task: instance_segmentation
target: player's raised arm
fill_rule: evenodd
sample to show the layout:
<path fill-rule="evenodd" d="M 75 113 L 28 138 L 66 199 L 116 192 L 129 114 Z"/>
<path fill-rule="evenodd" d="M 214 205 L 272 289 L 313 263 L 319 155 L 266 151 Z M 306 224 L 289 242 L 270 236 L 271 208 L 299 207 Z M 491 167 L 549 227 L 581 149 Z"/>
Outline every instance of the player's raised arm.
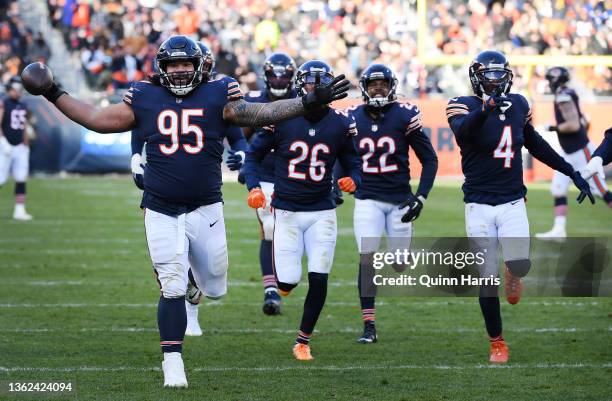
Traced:
<path fill-rule="evenodd" d="M 101 133 L 108 133 L 123 132 L 131 129 L 135 123 L 135 117 L 131 108 L 125 103 L 114 104 L 103 108 L 97 108 L 73 97 L 63 90 L 54 82 L 52 73 L 46 65 L 37 62 L 28 65 L 21 74 L 23 84 L 27 91 L 33 95 L 41 95 L 56 106 L 60 111 L 73 121 L 91 130 Z"/>
<path fill-rule="evenodd" d="M 235 125 L 242 126 L 262 126 L 276 123 L 290 119 L 307 113 L 311 110 L 348 96 L 347 92 L 350 84 L 342 73 L 325 85 L 318 85 L 315 90 L 301 97 L 290 99 L 279 100 L 269 103 L 248 103 L 243 99 L 239 99 L 228 102 L 223 111 L 223 118 L 227 121 Z"/>

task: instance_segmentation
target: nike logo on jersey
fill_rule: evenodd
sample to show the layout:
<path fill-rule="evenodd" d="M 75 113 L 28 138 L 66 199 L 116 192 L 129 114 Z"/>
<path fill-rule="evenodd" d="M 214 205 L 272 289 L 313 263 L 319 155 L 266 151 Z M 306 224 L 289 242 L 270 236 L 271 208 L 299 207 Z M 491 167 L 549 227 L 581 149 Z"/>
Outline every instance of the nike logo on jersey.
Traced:
<path fill-rule="evenodd" d="M 214 222 L 208 225 L 211 227 L 212 227 L 220 220 L 218 220 Z"/>

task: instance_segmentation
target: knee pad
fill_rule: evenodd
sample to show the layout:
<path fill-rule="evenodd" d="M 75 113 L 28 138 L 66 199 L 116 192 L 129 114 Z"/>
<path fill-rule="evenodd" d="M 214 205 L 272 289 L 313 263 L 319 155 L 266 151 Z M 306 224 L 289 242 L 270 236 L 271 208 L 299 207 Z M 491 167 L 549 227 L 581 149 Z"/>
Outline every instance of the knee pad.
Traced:
<path fill-rule="evenodd" d="M 157 275 L 157 277 L 163 297 L 168 298 L 175 298 L 184 297 L 186 294 L 187 281 L 184 273 L 182 269 L 170 269 L 162 263 L 154 265 Z M 162 274 L 159 272 L 165 272 Z"/>
<path fill-rule="evenodd" d="M 513 276 L 518 277 L 525 277 L 529 271 L 531 266 L 531 261 L 527 259 L 519 259 L 521 260 L 506 261 L 505 263 L 508 269 Z"/>
<path fill-rule="evenodd" d="M 277 282 L 279 291 L 280 291 L 281 295 L 286 296 L 288 296 L 291 291 L 299 284 L 294 284 L 279 282 Z"/>

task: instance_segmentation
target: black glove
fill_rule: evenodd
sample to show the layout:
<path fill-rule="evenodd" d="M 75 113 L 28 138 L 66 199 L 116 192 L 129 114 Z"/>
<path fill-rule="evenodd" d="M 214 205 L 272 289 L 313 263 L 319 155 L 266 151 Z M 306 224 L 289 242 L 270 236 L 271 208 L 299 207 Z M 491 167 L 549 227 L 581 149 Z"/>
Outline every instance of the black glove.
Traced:
<path fill-rule="evenodd" d="M 228 167 L 231 171 L 235 171 L 240 170 L 244 162 L 245 156 L 245 155 L 244 151 L 235 151 L 230 149 L 228 152 L 229 155 L 226 161 L 226 163 Z"/>
<path fill-rule="evenodd" d="M 399 208 L 402 209 L 408 207 L 406 213 L 402 216 L 401 221 L 404 223 L 412 222 L 418 218 L 423 208 L 425 199 L 422 195 L 416 196 L 411 194 L 408 200 L 401 204 L 400 204 Z"/>
<path fill-rule="evenodd" d="M 591 192 L 589 183 L 582 177 L 578 171 L 575 171 L 571 177 L 575 186 L 580 190 L 580 194 L 577 198 L 578 203 L 582 203 L 584 199 L 588 196 L 591 204 L 595 204 L 595 200 Z"/>
<path fill-rule="evenodd" d="M 314 90 L 306 95 L 302 96 L 302 104 L 306 110 L 311 110 L 348 96 L 348 91 L 351 83 L 345 79 L 345 74 L 341 74 L 325 85 L 316 85 Z"/>
<path fill-rule="evenodd" d="M 497 108 L 499 108 L 505 104 L 505 102 L 509 102 L 511 106 L 511 102 L 508 99 L 501 96 L 495 95 L 491 95 L 483 104 L 483 109 L 486 113 L 490 113 L 491 112 Z"/>

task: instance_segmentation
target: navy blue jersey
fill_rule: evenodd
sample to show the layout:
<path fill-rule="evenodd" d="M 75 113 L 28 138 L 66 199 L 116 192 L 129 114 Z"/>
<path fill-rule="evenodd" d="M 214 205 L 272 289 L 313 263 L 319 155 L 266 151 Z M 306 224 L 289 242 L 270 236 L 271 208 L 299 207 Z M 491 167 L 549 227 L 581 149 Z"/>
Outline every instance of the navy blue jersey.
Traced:
<path fill-rule="evenodd" d="M 507 94 L 508 99 L 511 103 L 510 107 L 504 107 L 505 114 L 498 108 L 487 114 L 483 110 L 483 101 L 475 96 L 451 98 L 446 109 L 447 118 L 459 146 L 462 159 L 462 170 L 466 180 L 462 187 L 466 204 L 472 202 L 493 205 L 501 204 L 524 197 L 527 191 L 523 179 L 521 148 L 525 146 L 533 156 L 555 169 L 569 176 L 573 173 L 572 167 L 559 156 L 532 127 L 530 107 L 526 99 L 519 94 Z"/>
<path fill-rule="evenodd" d="M 261 160 L 259 173 L 260 181 L 269 182 L 273 182 L 274 178 L 274 152 L 273 150 Z M 254 103 L 268 103 L 274 101 L 268 97 L 268 91 L 250 91 L 245 96 L 246 101 Z M 297 98 L 297 91 L 292 90 L 282 99 Z M 261 129 L 259 129 L 250 138 L 251 142 L 254 140 L 255 136 L 261 134 Z"/>
<path fill-rule="evenodd" d="M 572 153 L 582 149 L 587 145 L 588 141 L 586 121 L 581 111 L 578 96 L 573 89 L 566 87 L 562 87 L 557 90 L 554 99 L 554 107 L 556 122 L 557 126 L 565 122 L 565 120 L 560 109 L 559 104 L 567 102 L 573 102 L 578 112 L 578 116 L 580 121 L 580 128 L 577 132 L 571 133 L 557 133 L 560 145 L 565 153 Z"/>
<path fill-rule="evenodd" d="M 2 121 L 2 131 L 8 142 L 13 146 L 21 144 L 23 142 L 28 110 L 23 102 L 14 100 L 9 97 L 5 97 L 2 101 L 3 102 L 4 110 Z"/>
<path fill-rule="evenodd" d="M 224 150 L 223 139 L 230 125 L 223 120 L 223 109 L 228 102 L 243 98 L 237 81 L 226 76 L 223 79 L 210 81 L 200 85 L 185 97 L 176 97 L 164 87 L 155 85 L 147 81 L 141 81 L 133 84 L 122 100 L 133 109 L 136 120 L 135 132 L 146 142 L 147 162 L 144 175 L 145 192 L 143 196 L 143 206 L 167 214 L 176 214 L 192 210 L 200 206 L 222 201 L 221 192 L 222 179 L 221 172 L 222 155 Z"/>
<path fill-rule="evenodd" d="M 345 112 L 328 108 L 324 117 L 317 121 L 311 121 L 301 116 L 263 129 L 265 134 L 256 136 L 248 149 L 245 165 L 246 184 L 249 190 L 260 185 L 260 180 L 258 172 L 260 162 L 270 150 L 275 149 L 274 183 L 275 185 L 272 206 L 280 209 L 294 211 L 312 211 L 334 209 L 336 205 L 332 191 L 332 170 L 337 159 L 359 187 L 361 180 L 361 168 L 354 141 L 356 130 L 355 121 Z"/>
<path fill-rule="evenodd" d="M 603 141 L 593 154 L 592 157 L 596 157 L 597 156 L 601 157 L 603 161 L 603 165 L 606 165 L 612 162 L 612 126 L 606 130 L 604 139 Z"/>
<path fill-rule="evenodd" d="M 406 201 L 411 193 L 408 148 L 413 147 L 417 155 L 423 164 L 426 178 L 420 182 L 418 194 L 426 197 L 431 188 L 437 167 L 437 158 L 429 139 L 422 131 L 421 112 L 415 105 L 398 103 L 393 103 L 375 119 L 367 111 L 367 105 L 362 105 L 347 110 L 357 123 L 357 133 L 356 141 L 359 154 L 361 158 L 363 175 L 361 185 L 354 195 L 359 199 L 372 199 L 397 204 Z"/>

